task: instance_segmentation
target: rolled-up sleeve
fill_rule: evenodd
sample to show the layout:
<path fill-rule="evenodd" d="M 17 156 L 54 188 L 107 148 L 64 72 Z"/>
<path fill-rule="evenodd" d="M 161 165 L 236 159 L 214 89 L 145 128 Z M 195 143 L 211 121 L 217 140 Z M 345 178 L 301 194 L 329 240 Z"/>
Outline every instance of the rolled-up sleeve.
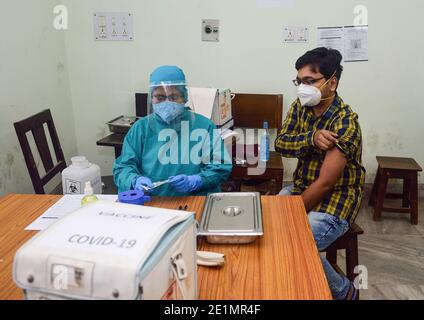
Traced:
<path fill-rule="evenodd" d="M 361 144 L 361 132 L 358 120 L 357 114 L 353 113 L 348 113 L 341 116 L 333 122 L 332 127 L 332 131 L 338 135 L 338 141 L 336 145 L 339 150 L 345 155 L 347 159 L 354 159 Z"/>

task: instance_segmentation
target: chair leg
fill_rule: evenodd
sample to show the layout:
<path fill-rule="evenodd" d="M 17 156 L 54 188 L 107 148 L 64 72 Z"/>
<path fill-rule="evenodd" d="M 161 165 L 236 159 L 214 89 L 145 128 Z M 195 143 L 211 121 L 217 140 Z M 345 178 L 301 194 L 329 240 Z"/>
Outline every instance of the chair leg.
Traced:
<path fill-rule="evenodd" d="M 411 180 L 408 176 L 408 178 L 404 178 L 403 183 L 403 190 L 402 203 L 402 207 L 405 208 L 409 208 L 410 206 L 410 190 Z"/>
<path fill-rule="evenodd" d="M 378 168 L 377 171 L 374 182 L 372 187 L 368 204 L 370 206 L 374 206 L 375 204 L 377 192 L 377 188 L 380 182 L 380 168 Z"/>
<path fill-rule="evenodd" d="M 346 268 L 347 278 L 354 283 L 355 279 L 358 275 L 354 272 L 355 269 L 359 264 L 358 239 L 357 236 L 350 240 L 348 246 L 346 249 Z M 356 300 L 360 300 L 360 294 L 358 289 Z"/>
<path fill-rule="evenodd" d="M 337 250 L 335 249 L 327 249 L 326 253 L 326 257 L 330 264 L 333 265 L 337 265 Z"/>
<path fill-rule="evenodd" d="M 374 208 L 374 218 L 373 216 L 374 221 L 380 221 L 386 192 L 388 180 L 388 176 L 386 171 L 383 169 L 380 174 L 379 183 L 377 189 L 377 197 L 376 202 Z"/>
<path fill-rule="evenodd" d="M 417 172 L 415 172 L 411 174 L 410 192 L 411 212 L 411 216 L 410 220 L 412 225 L 417 225 L 418 223 L 418 183 L 417 178 L 418 180 Z"/>
<path fill-rule="evenodd" d="M 350 281 L 354 281 L 357 275 L 354 271 L 356 267 L 357 267 L 359 263 L 358 252 L 358 240 L 356 236 L 350 240 L 346 249 L 346 273 L 347 277 Z"/>

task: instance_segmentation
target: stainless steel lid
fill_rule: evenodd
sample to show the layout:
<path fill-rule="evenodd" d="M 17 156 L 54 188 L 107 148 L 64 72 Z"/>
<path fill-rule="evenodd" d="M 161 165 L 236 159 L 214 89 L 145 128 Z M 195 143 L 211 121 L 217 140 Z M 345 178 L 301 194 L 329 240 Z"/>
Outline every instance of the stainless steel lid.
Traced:
<path fill-rule="evenodd" d="M 200 227 L 198 234 L 205 236 L 216 235 L 229 236 L 258 236 L 263 235 L 262 219 L 262 215 L 260 198 L 260 194 L 255 192 L 243 192 L 241 193 L 218 193 L 210 194 L 207 198 L 201 220 Z"/>
<path fill-rule="evenodd" d="M 114 119 L 108 122 L 107 124 L 116 126 L 127 127 L 129 128 L 130 127 L 139 119 L 139 117 L 131 116 L 121 116 L 119 117 Z"/>

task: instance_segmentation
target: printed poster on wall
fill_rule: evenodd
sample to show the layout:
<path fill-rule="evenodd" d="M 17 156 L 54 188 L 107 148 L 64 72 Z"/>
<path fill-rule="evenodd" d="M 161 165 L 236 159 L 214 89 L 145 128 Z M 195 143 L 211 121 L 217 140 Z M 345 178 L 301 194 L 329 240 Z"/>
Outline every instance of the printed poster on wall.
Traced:
<path fill-rule="evenodd" d="M 368 26 L 339 26 L 337 27 L 318 27 L 317 32 L 317 46 L 331 48 L 338 50 L 342 53 L 344 62 L 351 62 L 368 61 Z"/>

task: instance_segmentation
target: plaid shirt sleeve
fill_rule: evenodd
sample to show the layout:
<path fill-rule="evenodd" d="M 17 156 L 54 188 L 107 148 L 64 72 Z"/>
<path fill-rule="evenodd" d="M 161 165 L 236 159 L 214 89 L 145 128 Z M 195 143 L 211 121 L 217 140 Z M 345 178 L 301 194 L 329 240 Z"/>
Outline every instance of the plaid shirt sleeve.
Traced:
<path fill-rule="evenodd" d="M 359 126 L 357 114 L 353 113 L 343 113 L 332 125 L 332 131 L 339 135 L 337 146 L 340 151 L 343 152 L 348 159 L 355 159 L 357 152 L 360 147 L 361 141 L 361 134 Z"/>
<path fill-rule="evenodd" d="M 283 123 L 282 129 L 275 142 L 275 150 L 280 153 L 283 157 L 292 158 L 301 158 L 307 156 L 310 151 L 313 146 L 314 148 L 313 139 L 314 131 L 306 132 L 307 133 L 300 132 L 300 121 L 298 113 L 298 102 L 293 103 L 287 114 L 285 121 Z"/>

